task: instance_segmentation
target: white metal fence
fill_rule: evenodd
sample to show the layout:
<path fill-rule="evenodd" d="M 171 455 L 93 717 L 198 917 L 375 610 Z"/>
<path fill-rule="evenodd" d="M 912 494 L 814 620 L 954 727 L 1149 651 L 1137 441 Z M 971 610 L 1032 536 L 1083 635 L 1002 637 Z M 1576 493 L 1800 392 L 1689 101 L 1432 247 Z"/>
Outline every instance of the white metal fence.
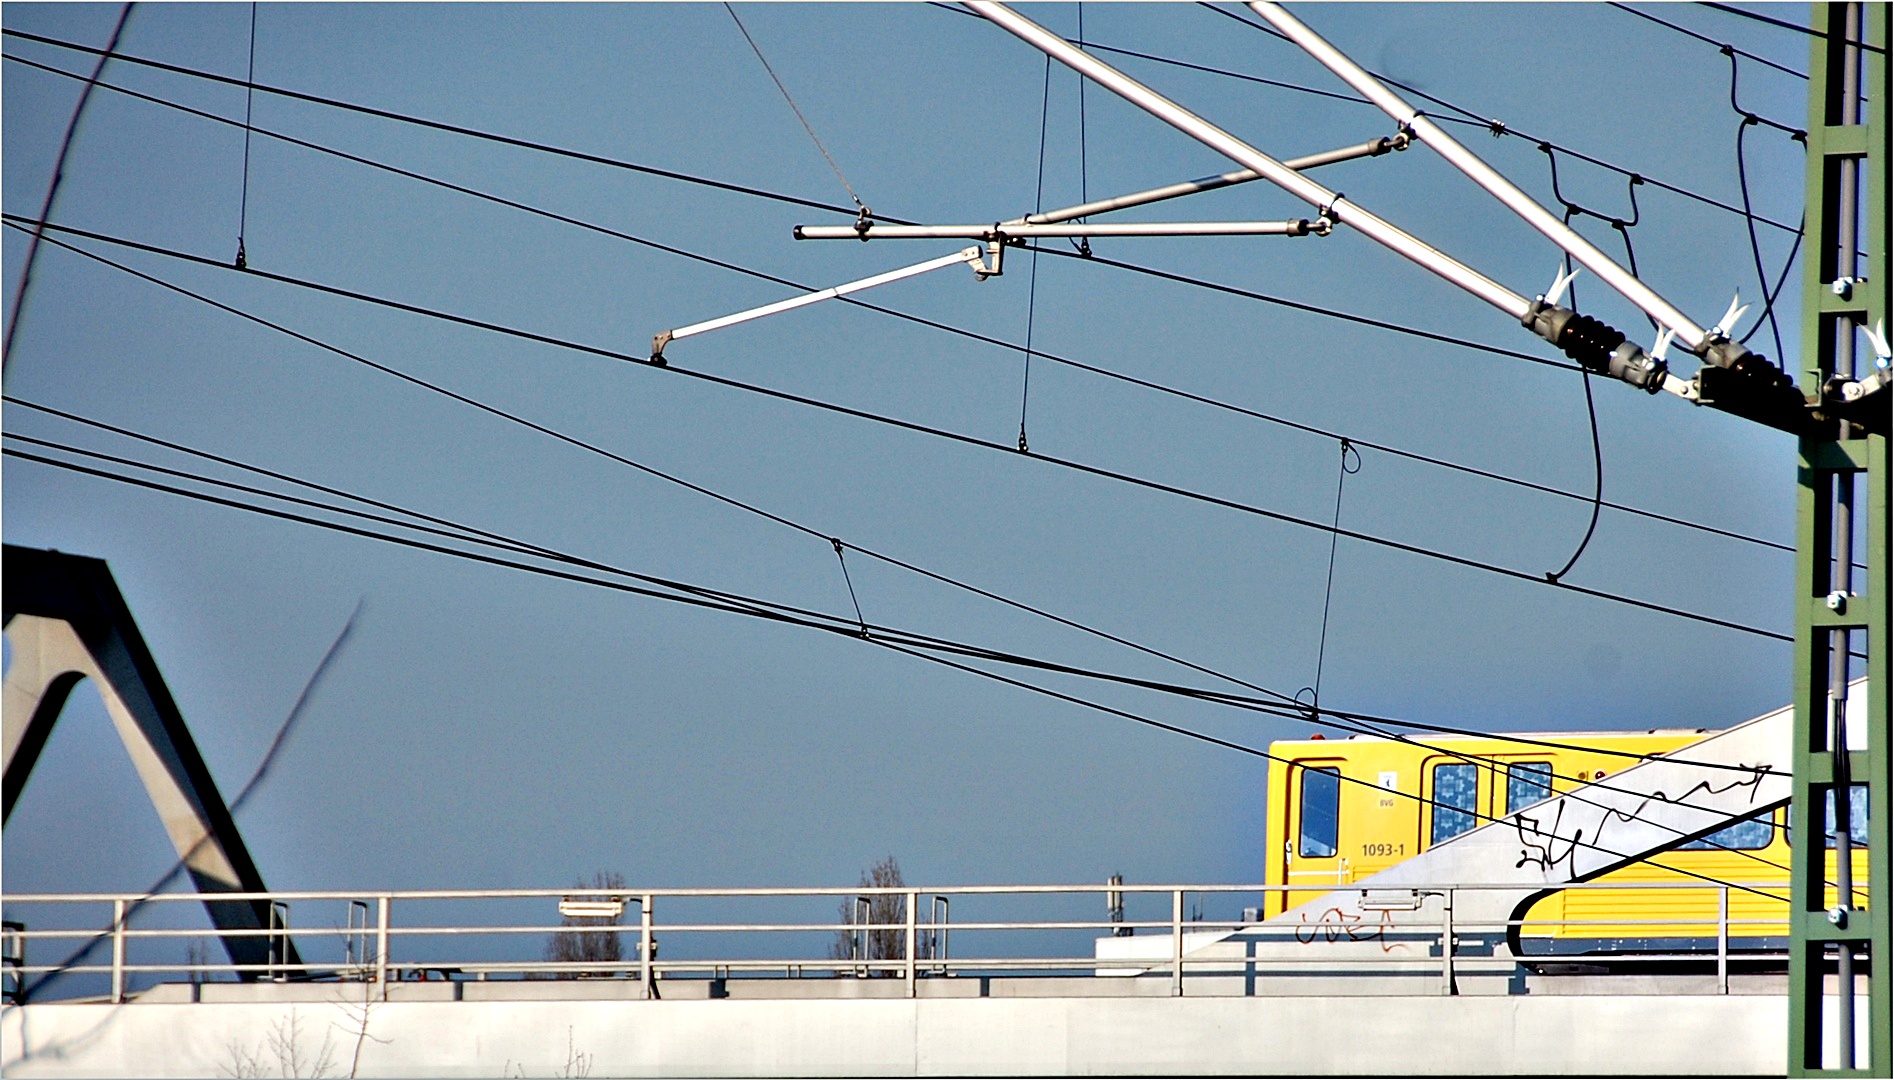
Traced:
<path fill-rule="evenodd" d="M 1289 892 L 1291 907 L 1320 892 L 1307 885 L 1137 885 L 1112 884 L 929 888 L 456 890 L 215 894 L 216 901 L 259 901 L 270 914 L 267 927 L 236 931 L 181 924 L 203 919 L 200 894 L 0 894 L 6 1000 L 20 1001 L 56 980 L 109 980 L 103 998 L 124 1002 L 143 987 L 169 981 L 353 981 L 388 986 L 411 981 L 606 978 L 626 980 L 648 997 L 667 979 L 894 978 L 910 997 L 922 979 L 962 976 L 1119 975 L 1169 979 L 1172 993 L 1183 994 L 1186 978 L 1311 974 L 1439 976 L 1440 993 L 1454 993 L 1456 976 L 1516 970 L 1520 961 L 1500 944 L 1513 930 L 1544 949 L 1523 959 L 1543 965 L 1599 960 L 1597 955 L 1558 953 L 1555 944 L 1584 938 L 1618 969 L 1685 965 L 1715 976 L 1715 992 L 1728 992 L 1732 959 L 1763 965 L 1780 960 L 1788 891 L 1783 884 L 1622 883 L 1568 886 L 1571 891 L 1608 887 L 1629 898 L 1648 888 L 1692 897 L 1692 914 L 1669 918 L 1636 918 L 1638 904 L 1605 919 L 1536 919 L 1490 924 L 1453 921 L 1456 894 L 1517 885 L 1404 887 L 1408 904 L 1373 896 L 1386 889 L 1325 887 L 1362 898 L 1361 909 L 1386 912 L 1381 923 L 1259 922 L 1254 906 L 1207 919 L 1206 909 Z M 556 960 L 521 955 L 560 935 L 611 935 L 619 958 Z M 1731 918 L 1731 889 L 1783 896 L 1779 918 Z M 228 963 L 221 938 L 267 938 L 262 963 Z M 1108 919 L 1057 917 L 1099 900 Z M 1242 949 L 1203 947 L 1224 932 L 1234 933 Z M 1133 939 L 1117 956 L 1097 944 L 1101 938 Z M 1004 918 L 1008 906 L 1037 909 L 1040 918 Z M 876 899 L 897 915 L 872 922 Z M 1128 905 L 1160 917 L 1127 920 Z"/>

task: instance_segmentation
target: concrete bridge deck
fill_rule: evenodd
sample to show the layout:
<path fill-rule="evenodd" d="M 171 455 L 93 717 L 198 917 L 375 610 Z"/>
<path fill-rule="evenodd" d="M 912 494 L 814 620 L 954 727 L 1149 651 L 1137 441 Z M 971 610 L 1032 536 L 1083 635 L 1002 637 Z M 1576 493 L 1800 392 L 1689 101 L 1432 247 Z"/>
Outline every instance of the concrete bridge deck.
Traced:
<path fill-rule="evenodd" d="M 187 986 L 124 1003 L 39 1003 L 0 1010 L 0 1068 L 8 1077 L 312 1075 L 378 1077 L 457 1076 L 1446 1075 L 1781 1075 L 1786 1068 L 1787 1001 L 1780 989 L 1737 979 L 1728 994 L 1668 994 L 1654 984 L 1634 993 L 1556 993 L 1470 997 L 1200 997 L 1126 993 L 1128 979 L 1036 980 L 1030 993 L 1011 985 L 985 996 L 752 997 L 742 991 L 713 999 L 710 980 L 697 980 L 699 997 L 632 998 L 576 1000 L 583 983 L 544 983 L 544 996 L 481 1000 L 481 983 L 414 985 L 379 1002 L 352 983 L 237 987 L 191 1003 Z M 462 1000 L 413 1000 L 453 993 Z"/>

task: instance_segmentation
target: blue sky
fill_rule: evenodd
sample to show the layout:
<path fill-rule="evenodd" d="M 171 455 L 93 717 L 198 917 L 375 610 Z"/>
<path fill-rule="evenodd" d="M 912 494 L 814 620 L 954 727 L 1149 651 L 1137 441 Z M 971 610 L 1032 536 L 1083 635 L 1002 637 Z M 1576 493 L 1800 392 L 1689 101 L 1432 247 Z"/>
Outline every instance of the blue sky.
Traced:
<path fill-rule="evenodd" d="M 225 793 L 241 786 L 351 610 L 358 625 L 240 824 L 275 888 L 557 887 L 601 867 L 651 886 L 845 885 L 888 852 L 923 884 L 1260 879 L 1265 762 L 835 636 L 495 569 L 7 459 L 4 539 L 107 558 Z M 1313 681 L 1330 549 L 1326 533 L 654 370 L 94 241 L 96 252 L 812 528 L 806 535 L 505 422 L 57 248 L 41 251 L 6 394 L 619 566 L 852 618 L 831 535 L 1290 694 Z M 720 5 L 263 5 L 254 54 L 258 82 L 831 204 L 848 198 Z M 1789 645 L 1345 539 L 1337 547 L 1323 677 L 1325 705 L 1483 730 L 1726 726 L 1789 700 Z M 1031 312 L 1035 348 L 1349 436 L 1588 493 L 1594 471 L 1584 392 L 1576 373 L 1067 259 L 1041 258 Z M 778 286 L 258 137 L 250 149 L 246 239 L 249 266 L 636 356 L 658 331 L 790 295 Z M 1729 61 L 1712 46 L 1604 5 L 1305 5 L 1301 17 L 1368 67 L 1521 131 L 1728 204 L 1740 204 Z M 880 214 L 928 222 L 998 221 L 1034 209 L 1045 61 L 983 20 L 923 5 L 766 5 L 740 12 L 854 189 Z M 256 125 L 817 287 L 952 251 L 953 242 L 795 243 L 790 227 L 847 217 L 257 94 Z M 674 344 L 672 364 L 1011 445 L 1019 428 L 1023 354 L 832 302 Z M 1037 360 L 1026 415 L 1033 450 L 1310 520 L 1334 514 L 1338 443 Z M 69 156 L 56 223 L 226 261 L 237 249 L 242 132 L 99 90 Z M 1781 543 L 1793 543 L 1794 441 L 1734 418 L 1604 382 L 1595 386 L 1607 499 Z M 1557 353 L 1486 306 L 1342 229 L 1329 238 L 1127 239 L 1093 245 L 1099 255 L 1546 358 Z M 9 890 L 140 889 L 170 862 L 163 835 L 93 694 L 80 693 L 56 733 L 5 835 Z M 1343 527 L 1537 575 L 1561 567 L 1585 533 L 1588 505 L 1369 451 L 1344 488 Z M 1789 554 L 1607 510 L 1569 582 L 1784 633 L 1791 629 Z M 1324 169 L 1317 178 L 1528 296 L 1550 283 L 1557 252 L 1424 149 Z M 849 580 L 868 620 L 1115 672 L 1216 686 L 1204 677 L 850 553 Z M 1391 133 L 1369 106 L 1105 53 L 1106 59 L 1271 154 L 1289 158 Z M 1642 277 L 1701 323 L 1758 292 L 1744 217 L 1644 184 L 1632 236 Z M 1294 48 L 1196 5 L 1087 5 L 1088 40 L 1329 91 L 1343 87 Z M 1227 170 L 1216 156 L 1094 87 L 1085 94 L 1084 189 L 1095 197 Z M 10 62 L 4 68 L 5 210 L 36 214 L 79 84 Z M 978 284 L 960 268 L 885 287 L 864 299 L 1018 344 L 1027 332 L 1030 261 L 1014 251 L 1003 277 Z M 128 54 L 241 77 L 247 61 L 248 5 L 140 6 L 120 45 Z M 1250 746 L 1307 735 L 1308 724 L 1028 673 L 1021 677 Z M 1793 225 L 1801 213 L 1803 152 L 1780 131 L 1746 136 L 1755 212 Z M 1080 201 L 1077 78 L 1053 70 L 1042 203 Z M 1704 8 L 1661 5 L 1659 15 L 1801 70 L 1805 38 Z M 1128 215 L 1151 220 L 1304 217 L 1286 194 L 1257 183 Z M 5 27 L 98 46 L 117 6 L 7 4 Z M 106 80 L 240 120 L 241 89 L 117 63 Z M 8 405 L 5 430 L 203 471 L 206 467 Z M 1793 126 L 1806 116 L 1806 82 L 1743 60 L 1741 106 Z M 1529 140 L 1453 130 L 1548 205 L 1547 157 Z M 1565 197 L 1628 218 L 1626 177 L 1561 155 Z M 1583 276 L 1581 306 L 1646 339 L 1642 318 Z M 84 72 L 89 57 L 9 37 L 4 53 Z M 1799 331 L 1794 274 L 1779 309 L 1793 371 Z M 1758 240 L 1773 279 L 1790 235 L 1764 225 Z M 26 243 L 8 229 L 4 283 L 12 297 Z M 1076 7 L 1022 9 L 1071 35 Z M 1621 242 L 1595 220 L 1581 226 L 1609 253 Z"/>

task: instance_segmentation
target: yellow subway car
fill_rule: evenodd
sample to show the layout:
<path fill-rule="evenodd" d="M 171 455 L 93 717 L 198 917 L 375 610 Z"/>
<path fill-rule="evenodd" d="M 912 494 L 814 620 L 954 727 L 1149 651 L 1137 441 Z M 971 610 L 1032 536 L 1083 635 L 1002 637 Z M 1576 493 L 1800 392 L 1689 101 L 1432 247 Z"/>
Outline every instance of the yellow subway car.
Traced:
<path fill-rule="evenodd" d="M 1417 735 L 1413 743 L 1373 736 L 1274 742 L 1268 777 L 1265 883 L 1287 888 L 1265 894 L 1264 917 L 1280 914 L 1335 888 L 1367 877 L 1476 827 L 1553 796 L 1602 781 L 1647 756 L 1668 753 L 1703 738 L 1709 731 L 1689 729 L 1479 736 Z M 1598 878 L 1593 884 L 1639 884 L 1639 888 L 1582 887 L 1553 893 L 1531 906 L 1521 927 L 1479 936 L 1509 937 L 1516 955 L 1556 956 L 1715 953 L 1721 919 L 1727 918 L 1731 952 L 1772 953 L 1786 949 L 1791 832 L 1786 806 L 1756 816 Z M 1866 806 L 1863 791 L 1851 808 L 1855 882 L 1866 883 Z M 1705 879 L 1749 886 L 1729 889 L 1725 915 L 1722 892 Z M 1866 905 L 1865 887 L 1857 884 L 1856 905 Z M 1834 882 L 1834 854 L 1830 850 L 1827 880 Z"/>

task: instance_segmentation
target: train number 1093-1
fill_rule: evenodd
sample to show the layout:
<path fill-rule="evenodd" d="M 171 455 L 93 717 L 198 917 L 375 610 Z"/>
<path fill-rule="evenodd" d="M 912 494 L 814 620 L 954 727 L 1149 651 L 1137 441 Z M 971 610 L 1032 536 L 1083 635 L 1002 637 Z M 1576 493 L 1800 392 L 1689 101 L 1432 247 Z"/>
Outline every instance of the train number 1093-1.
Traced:
<path fill-rule="evenodd" d="M 1405 856 L 1405 845 L 1401 843 L 1364 843 L 1361 848 L 1363 857 L 1392 857 Z"/>

